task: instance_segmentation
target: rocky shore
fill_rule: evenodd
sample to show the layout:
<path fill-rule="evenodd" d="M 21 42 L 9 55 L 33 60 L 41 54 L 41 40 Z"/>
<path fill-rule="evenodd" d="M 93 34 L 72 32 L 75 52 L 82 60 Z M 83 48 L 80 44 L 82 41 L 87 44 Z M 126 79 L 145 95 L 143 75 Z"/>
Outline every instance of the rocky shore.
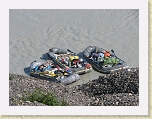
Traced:
<path fill-rule="evenodd" d="M 59 83 L 49 81 L 31 77 L 21 75 L 13 74 L 9 74 L 9 105 L 12 106 L 48 106 L 46 105 L 36 101 L 32 102 L 28 100 L 22 100 L 23 95 L 28 96 L 25 94 L 30 93 L 32 93 L 36 88 L 40 88 L 43 92 L 47 91 L 53 93 L 59 101 L 63 101 L 67 102 L 69 106 L 138 106 L 139 104 L 139 68 L 131 68 L 129 69 L 125 69 L 118 71 L 113 72 L 104 76 L 99 76 L 99 78 L 91 81 L 85 84 L 79 85 L 77 86 L 63 85 Z"/>

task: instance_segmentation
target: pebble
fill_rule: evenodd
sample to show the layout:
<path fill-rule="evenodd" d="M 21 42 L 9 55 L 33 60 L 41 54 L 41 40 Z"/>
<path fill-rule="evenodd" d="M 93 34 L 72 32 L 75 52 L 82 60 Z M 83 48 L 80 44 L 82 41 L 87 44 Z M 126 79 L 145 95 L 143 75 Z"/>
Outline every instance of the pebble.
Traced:
<path fill-rule="evenodd" d="M 127 70 L 130 71 L 130 69 Z"/>
<path fill-rule="evenodd" d="M 120 104 L 118 103 L 120 102 L 116 102 L 116 105 Z"/>
<path fill-rule="evenodd" d="M 40 103 L 36 101 L 32 102 L 28 101 L 29 100 L 25 101 L 21 100 L 21 98 L 23 94 L 27 97 L 26 93 L 31 93 L 37 88 L 41 88 L 42 90 L 52 92 L 56 96 L 59 101 L 65 100 L 69 105 L 70 106 L 138 106 L 139 104 L 139 68 L 131 68 L 129 69 L 125 69 L 118 71 L 113 72 L 104 76 L 99 76 L 99 78 L 88 82 L 88 83 L 80 85 L 74 87 L 70 87 L 68 84 L 67 86 L 62 84 L 44 80 L 32 77 L 25 76 L 14 74 L 8 74 L 13 77 L 13 79 L 9 81 L 9 105 L 12 106 L 23 106 L 21 105 L 28 106 L 47 106 L 44 104 Z"/>

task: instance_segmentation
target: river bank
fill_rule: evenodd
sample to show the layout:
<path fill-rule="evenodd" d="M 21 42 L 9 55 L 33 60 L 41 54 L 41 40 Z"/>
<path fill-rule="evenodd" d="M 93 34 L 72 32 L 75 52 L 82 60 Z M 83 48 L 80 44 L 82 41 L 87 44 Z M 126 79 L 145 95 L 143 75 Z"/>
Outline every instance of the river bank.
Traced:
<path fill-rule="evenodd" d="M 92 80 L 88 82 L 81 85 L 74 86 L 70 85 L 65 85 L 58 83 L 53 82 L 39 79 L 37 78 L 25 76 L 23 75 L 9 74 L 10 79 L 9 80 L 9 105 L 11 106 L 15 105 L 19 106 L 23 105 L 24 106 L 48 106 L 37 101 L 31 102 L 28 100 L 24 101 L 22 100 L 22 96 L 28 93 L 32 93 L 35 89 L 39 88 L 43 91 L 46 92 L 44 91 L 52 92 L 60 102 L 64 100 L 70 106 L 138 106 L 139 104 L 139 68 L 132 68 L 130 69 L 125 69 L 118 71 L 113 72 L 109 74 L 103 76 L 99 76 L 98 79 Z"/>

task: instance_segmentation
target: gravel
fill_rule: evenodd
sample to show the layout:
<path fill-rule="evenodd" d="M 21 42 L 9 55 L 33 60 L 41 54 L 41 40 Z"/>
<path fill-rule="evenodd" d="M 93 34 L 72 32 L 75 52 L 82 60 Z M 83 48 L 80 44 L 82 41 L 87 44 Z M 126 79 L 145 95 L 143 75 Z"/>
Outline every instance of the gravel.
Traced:
<path fill-rule="evenodd" d="M 39 79 L 34 77 L 30 77 L 21 75 L 13 74 L 9 74 L 10 79 L 9 82 L 9 105 L 12 106 L 47 106 L 47 105 L 34 101 L 35 102 L 25 101 L 22 100 L 22 96 L 27 94 L 28 93 L 32 93 L 36 88 L 40 88 L 44 91 L 52 92 L 57 98 L 59 101 L 63 101 L 63 100 L 67 102 L 69 106 L 138 106 L 139 104 L 139 68 L 132 68 L 128 69 L 125 69 L 118 71 L 113 72 L 104 76 L 99 76 L 99 78 L 91 81 L 85 84 L 75 86 L 65 85 L 58 83 L 46 80 Z"/>

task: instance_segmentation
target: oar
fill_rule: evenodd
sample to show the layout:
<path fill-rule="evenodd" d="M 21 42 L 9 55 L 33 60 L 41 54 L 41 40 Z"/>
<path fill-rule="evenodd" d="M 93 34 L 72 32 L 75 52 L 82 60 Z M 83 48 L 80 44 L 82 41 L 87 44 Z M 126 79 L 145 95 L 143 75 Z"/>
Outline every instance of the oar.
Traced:
<path fill-rule="evenodd" d="M 118 58 L 114 52 L 114 50 L 111 50 L 111 51 L 115 56 L 115 57 L 124 62 L 122 59 Z"/>
<path fill-rule="evenodd" d="M 68 49 L 66 50 L 68 51 L 76 55 L 77 55 L 77 54 Z"/>
<path fill-rule="evenodd" d="M 114 52 L 114 50 L 111 50 L 111 52 L 116 56 L 114 57 L 118 58 Z"/>
<path fill-rule="evenodd" d="M 72 53 L 72 54 L 77 55 L 84 60 L 82 57 L 83 56 L 81 56 L 76 53 L 75 53 L 72 51 L 68 49 L 66 50 Z"/>

